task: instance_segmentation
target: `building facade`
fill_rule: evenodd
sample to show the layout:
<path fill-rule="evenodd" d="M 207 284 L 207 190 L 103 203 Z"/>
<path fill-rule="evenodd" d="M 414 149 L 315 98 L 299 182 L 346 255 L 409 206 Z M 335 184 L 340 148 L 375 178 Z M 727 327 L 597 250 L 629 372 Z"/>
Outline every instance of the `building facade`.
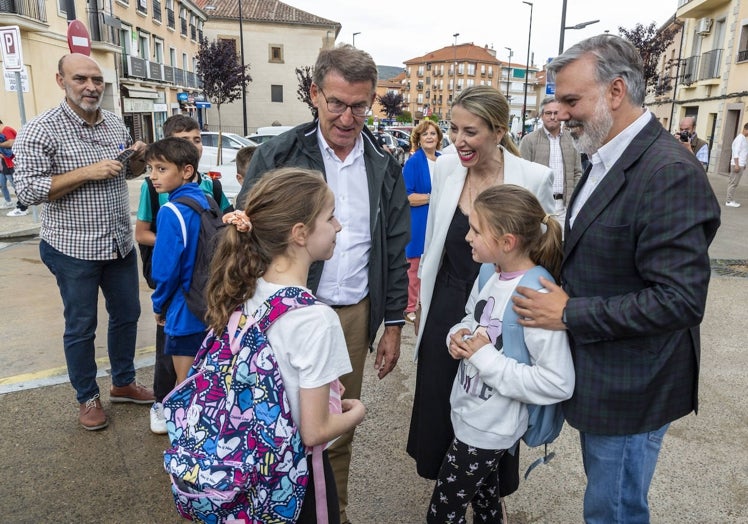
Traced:
<path fill-rule="evenodd" d="M 188 112 L 197 118 L 200 99 L 199 83 L 195 70 L 195 60 L 206 14 L 190 0 L 116 0 L 109 2 L 98 0 L 74 0 L 75 17 L 86 26 L 90 35 L 91 55 L 101 67 L 106 83 L 102 107 L 121 115 L 134 139 L 149 142 L 162 137 L 162 122 L 173 113 Z M 20 28 L 27 83 L 24 93 L 25 114 L 28 119 L 58 104 L 64 95 L 54 81 L 58 60 L 69 51 L 66 36 L 68 24 L 68 0 L 0 0 L 0 26 L 16 25 Z M 7 73 L 0 94 L 0 105 L 3 109 L 3 120 L 10 125 L 21 126 L 21 115 L 14 86 Z"/>
<path fill-rule="evenodd" d="M 524 98 L 525 66 L 501 61 L 497 58 L 495 50 L 487 46 L 481 47 L 468 42 L 445 47 L 416 58 L 405 60 L 406 72 L 403 97 L 406 109 L 418 120 L 431 115 L 437 115 L 440 120 L 449 120 L 452 101 L 463 89 L 475 85 L 490 85 L 500 90 L 509 99 L 512 124 L 512 130 L 520 130 Z M 537 111 L 538 100 L 535 90 L 537 69 L 533 66 L 529 68 L 527 106 L 530 112 Z"/>
<path fill-rule="evenodd" d="M 729 173 L 732 141 L 747 120 L 746 110 L 748 106 L 748 3 L 737 0 L 679 0 L 676 15 L 683 23 L 683 37 L 680 52 L 681 57 L 674 102 L 674 115 L 670 123 L 671 131 L 684 116 L 693 116 L 697 118 L 696 133 L 707 141 L 710 147 L 709 171 Z"/>
<path fill-rule="evenodd" d="M 297 99 L 298 80 L 295 69 L 314 65 L 321 49 L 333 46 L 342 26 L 338 23 L 319 17 L 275 0 L 199 0 L 200 4 L 208 14 L 208 20 L 205 26 L 205 37 L 210 41 L 219 39 L 232 41 L 236 47 L 238 57 L 242 56 L 242 38 L 244 63 L 250 66 L 248 73 L 253 80 L 247 85 L 244 102 L 240 99 L 221 107 L 221 130 L 244 134 L 243 111 L 246 104 L 247 133 L 253 132 L 259 127 L 275 125 L 294 125 L 311 120 L 311 111 L 307 105 Z M 207 119 L 213 129 L 218 130 L 218 109 L 213 107 L 207 111 Z M 242 10 L 241 24 L 239 15 L 240 5 Z"/>

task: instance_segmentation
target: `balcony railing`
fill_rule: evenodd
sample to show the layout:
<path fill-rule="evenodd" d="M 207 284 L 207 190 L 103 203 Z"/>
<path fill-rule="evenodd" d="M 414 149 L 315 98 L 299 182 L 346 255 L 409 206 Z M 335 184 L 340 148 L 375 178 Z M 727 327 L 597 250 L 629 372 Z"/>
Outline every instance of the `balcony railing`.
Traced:
<path fill-rule="evenodd" d="M 699 80 L 718 78 L 720 75 L 720 68 L 723 49 L 715 49 L 710 51 L 706 52 L 701 55 L 701 64 L 699 74 Z"/>
<path fill-rule="evenodd" d="M 175 27 L 175 17 L 173 9 L 166 8 L 167 20 L 167 24 L 168 28 L 174 29 Z"/>
<path fill-rule="evenodd" d="M 180 18 L 180 31 L 181 35 L 186 36 L 187 36 L 187 29 L 188 27 L 187 20 L 182 18 L 181 20 Z"/>
<path fill-rule="evenodd" d="M 197 40 L 197 30 L 196 26 L 192 25 L 190 27 L 190 37 L 193 41 Z"/>
<path fill-rule="evenodd" d="M 698 74 L 699 56 L 695 55 L 685 59 L 684 66 L 683 65 L 680 81 L 681 84 L 690 85 L 698 79 Z"/>
<path fill-rule="evenodd" d="M 37 0 L 0 0 L 0 15 L 7 13 L 24 16 L 40 22 L 46 22 L 47 20 L 46 16 L 45 3 Z"/>
<path fill-rule="evenodd" d="M 746 50 L 740 50 L 738 53 L 737 57 L 737 61 L 740 62 L 747 61 L 748 59 L 748 49 L 744 49 Z"/>

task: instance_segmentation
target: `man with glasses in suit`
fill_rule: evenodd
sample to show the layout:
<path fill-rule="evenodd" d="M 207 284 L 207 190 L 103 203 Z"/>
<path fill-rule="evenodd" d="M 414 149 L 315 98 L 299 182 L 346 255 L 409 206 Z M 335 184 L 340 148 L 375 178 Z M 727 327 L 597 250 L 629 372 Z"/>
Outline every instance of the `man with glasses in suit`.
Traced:
<path fill-rule="evenodd" d="M 407 304 L 407 266 L 405 248 L 410 236 L 410 211 L 400 166 L 392 156 L 381 149 L 365 124 L 376 95 L 377 67 L 369 54 L 349 45 L 341 45 L 332 49 L 323 49 L 318 56 L 310 91 L 312 102 L 318 113 L 318 119 L 290 130 L 258 148 L 251 161 L 236 203 L 239 209 L 249 189 L 265 172 L 276 167 L 289 166 L 317 169 L 323 173 L 335 196 L 335 214 L 342 225 L 333 257 L 328 261 L 315 263 L 310 270 L 308 284 L 317 297 L 334 308 L 341 319 L 353 371 L 341 378 L 345 391 L 343 398 L 360 398 L 363 370 L 368 349 L 373 343 L 380 325 L 384 321 L 385 327 L 377 347 L 375 365 L 380 379 L 393 370 L 399 358 L 403 311 Z M 338 439 L 329 449 L 340 505 L 340 521 L 346 523 L 347 489 L 353 430 Z"/>
<path fill-rule="evenodd" d="M 64 307 L 65 329 L 63 340 L 68 373 L 79 403 L 79 421 L 86 430 L 104 429 L 108 424 L 108 418 L 102 407 L 96 376 L 97 371 L 94 341 L 96 332 L 98 293 L 102 290 L 109 315 L 107 346 L 112 378 L 109 401 L 149 404 L 154 401 L 153 391 L 135 382 L 134 356 L 140 307 L 136 252 L 134 248 L 126 176 L 141 173 L 144 164 L 136 159 L 146 146 L 141 142 L 134 144 L 121 119 L 114 114 L 100 108 L 105 85 L 103 72 L 95 60 L 80 54 L 70 54 L 59 59 L 56 80 L 66 96 L 58 106 L 39 115 L 21 129 L 14 145 L 17 160 L 15 177 L 18 200 L 25 205 L 42 204 L 40 236 L 40 254 L 42 260 L 56 278 Z M 124 164 L 115 158 L 126 149 L 131 147 L 138 151 Z"/>

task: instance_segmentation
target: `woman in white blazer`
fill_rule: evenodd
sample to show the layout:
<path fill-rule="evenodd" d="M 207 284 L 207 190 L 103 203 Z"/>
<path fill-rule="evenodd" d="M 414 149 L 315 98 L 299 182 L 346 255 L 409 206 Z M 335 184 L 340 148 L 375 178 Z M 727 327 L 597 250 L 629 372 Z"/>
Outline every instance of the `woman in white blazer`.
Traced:
<path fill-rule="evenodd" d="M 495 88 L 488 86 L 473 86 L 462 91 L 453 104 L 450 133 L 457 154 L 443 154 L 437 161 L 433 179 L 424 250 L 420 265 L 420 311 L 416 328 L 418 332 L 416 347 L 417 370 L 416 387 L 407 450 L 416 461 L 418 474 L 425 478 L 436 479 L 446 451 L 454 436 L 451 424 L 449 398 L 458 363 L 448 354 L 446 341 L 448 330 L 465 316 L 465 305 L 478 273 L 480 264 L 472 260 L 471 250 L 464 238 L 469 229 L 468 218 L 474 200 L 481 191 L 491 186 L 504 183 L 522 186 L 536 195 L 546 212 L 553 213 L 554 205 L 552 190 L 553 173 L 550 168 L 522 159 L 508 132 L 509 107 L 505 97 Z M 514 491 L 518 482 L 518 457 L 505 454 L 514 464 L 509 465 L 507 477 L 516 476 L 515 483 L 510 478 L 502 480 L 502 497 Z"/>

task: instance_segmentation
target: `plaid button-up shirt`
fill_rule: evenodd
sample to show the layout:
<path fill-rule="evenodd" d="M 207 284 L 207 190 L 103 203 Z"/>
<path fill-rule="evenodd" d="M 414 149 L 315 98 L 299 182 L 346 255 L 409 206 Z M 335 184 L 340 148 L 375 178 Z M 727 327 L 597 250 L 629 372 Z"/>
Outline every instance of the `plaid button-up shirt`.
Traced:
<path fill-rule="evenodd" d="M 54 248 L 68 256 L 85 260 L 107 260 L 128 254 L 133 248 L 132 226 L 130 221 L 128 189 L 124 172 L 115 178 L 87 182 L 56 200 L 48 201 L 53 176 L 61 175 L 106 159 L 114 159 L 122 148 L 130 147 L 132 140 L 122 121 L 115 114 L 101 109 L 98 121 L 92 126 L 79 117 L 64 99 L 60 105 L 36 117 L 20 130 L 13 148 L 16 156 L 16 173 L 14 179 L 19 200 L 26 205 L 42 204 L 40 237 Z"/>

